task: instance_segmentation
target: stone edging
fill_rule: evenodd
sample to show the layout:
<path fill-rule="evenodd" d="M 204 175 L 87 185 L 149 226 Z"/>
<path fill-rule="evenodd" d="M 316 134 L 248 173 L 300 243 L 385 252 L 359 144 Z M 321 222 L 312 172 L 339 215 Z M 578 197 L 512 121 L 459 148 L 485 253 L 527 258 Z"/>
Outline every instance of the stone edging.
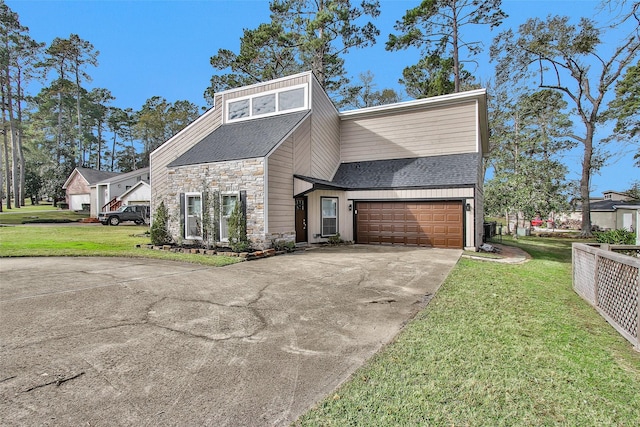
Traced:
<path fill-rule="evenodd" d="M 144 249 L 170 251 L 174 253 L 199 254 L 213 256 L 222 256 L 237 257 L 243 260 L 252 260 L 270 257 L 277 255 L 282 255 L 288 253 L 285 251 L 277 251 L 274 249 L 268 249 L 260 251 L 248 252 L 240 252 L 240 253 L 229 251 L 218 251 L 214 249 L 194 248 L 187 248 L 177 247 L 170 245 L 156 245 L 146 244 L 148 245 L 139 244 L 135 247 Z"/>

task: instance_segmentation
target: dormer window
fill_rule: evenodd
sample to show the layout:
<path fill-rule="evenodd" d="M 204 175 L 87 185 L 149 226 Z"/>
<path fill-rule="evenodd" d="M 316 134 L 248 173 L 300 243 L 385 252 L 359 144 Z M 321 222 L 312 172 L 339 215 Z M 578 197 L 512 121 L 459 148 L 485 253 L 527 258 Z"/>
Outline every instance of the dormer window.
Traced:
<path fill-rule="evenodd" d="M 308 109 L 308 87 L 305 83 L 304 85 L 283 88 L 267 92 L 263 92 L 240 98 L 229 99 L 226 103 L 226 121 L 231 122 L 292 112 Z"/>

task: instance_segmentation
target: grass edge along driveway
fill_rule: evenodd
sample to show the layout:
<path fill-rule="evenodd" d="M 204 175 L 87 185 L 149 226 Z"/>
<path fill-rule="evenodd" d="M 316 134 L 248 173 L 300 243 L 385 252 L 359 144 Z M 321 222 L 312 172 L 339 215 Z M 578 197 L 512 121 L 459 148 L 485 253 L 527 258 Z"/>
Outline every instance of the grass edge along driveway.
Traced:
<path fill-rule="evenodd" d="M 98 225 L 75 225 L 73 226 L 30 226 L 0 227 L 0 257 L 79 256 L 98 256 L 160 259 L 195 263 L 211 266 L 222 266 L 240 262 L 240 258 L 223 256 L 212 256 L 192 254 L 182 254 L 137 248 L 137 244 L 150 244 L 150 238 L 145 232 L 149 230 L 149 226 L 136 226 L 130 225 L 114 227 Z"/>
<path fill-rule="evenodd" d="M 403 331 L 393 342 L 353 375 L 349 381 L 295 423 L 300 426 L 337 426 L 360 425 L 393 426 L 426 425 L 523 425 L 573 425 L 578 426 L 609 425 L 628 426 L 640 424 L 640 354 L 572 290 L 570 241 L 528 238 L 515 243 L 532 254 L 534 260 L 522 265 L 508 265 L 476 260 L 461 260 L 447 279 L 434 299 Z"/>

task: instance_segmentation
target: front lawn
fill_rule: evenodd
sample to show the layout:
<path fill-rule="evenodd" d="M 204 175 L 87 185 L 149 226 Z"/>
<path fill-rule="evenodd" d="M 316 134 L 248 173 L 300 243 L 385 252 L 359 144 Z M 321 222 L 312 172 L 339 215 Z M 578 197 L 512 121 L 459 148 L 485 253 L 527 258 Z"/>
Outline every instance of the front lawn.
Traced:
<path fill-rule="evenodd" d="M 81 219 L 90 217 L 88 212 L 78 212 L 67 210 L 62 210 L 54 207 L 50 204 L 43 204 L 39 205 L 28 205 L 23 207 L 7 210 L 5 206 L 2 213 L 0 211 L 0 224 L 6 224 L 10 225 L 21 224 L 25 221 L 35 222 L 38 221 L 42 222 L 53 221 L 62 221 L 75 222 Z"/>
<path fill-rule="evenodd" d="M 359 370 L 336 392 L 298 420 L 299 426 L 499 426 L 503 425 L 538 426 L 557 425 L 588 426 L 601 425 L 640 426 L 640 354 L 572 290 L 570 241 L 566 239 L 521 238 L 516 244 L 529 252 L 534 259 L 522 265 L 507 265 L 485 261 L 462 259 L 431 302 L 390 345 Z"/>
<path fill-rule="evenodd" d="M 129 225 L 116 227 L 97 225 L 77 225 L 75 226 L 34 226 L 0 227 L 0 257 L 27 256 L 106 256 L 139 257 L 180 261 L 216 266 L 221 266 L 239 262 L 239 258 L 223 256 L 209 256 L 193 254 L 180 254 L 163 251 L 158 251 L 136 248 L 136 244 L 150 244 L 150 238 L 145 232 L 149 231 L 149 226 L 137 226 Z"/>

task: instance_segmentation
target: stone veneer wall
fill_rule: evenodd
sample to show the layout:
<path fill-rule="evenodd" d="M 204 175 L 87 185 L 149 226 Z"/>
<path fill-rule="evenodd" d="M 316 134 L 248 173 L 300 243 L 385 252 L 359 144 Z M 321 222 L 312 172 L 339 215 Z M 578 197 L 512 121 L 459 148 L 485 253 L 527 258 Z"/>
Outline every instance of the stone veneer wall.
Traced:
<path fill-rule="evenodd" d="M 164 199 L 170 217 L 168 228 L 175 241 L 179 242 L 181 238 L 180 227 L 180 193 L 220 191 L 220 193 L 246 191 L 246 210 L 247 236 L 254 248 L 263 249 L 270 245 L 270 241 L 266 239 L 264 219 L 264 202 L 265 198 L 264 189 L 264 158 L 259 158 L 229 161 L 200 165 L 184 166 L 168 170 L 168 192 L 157 201 L 156 206 Z M 191 244 L 196 242 L 185 240 L 184 244 Z"/>

